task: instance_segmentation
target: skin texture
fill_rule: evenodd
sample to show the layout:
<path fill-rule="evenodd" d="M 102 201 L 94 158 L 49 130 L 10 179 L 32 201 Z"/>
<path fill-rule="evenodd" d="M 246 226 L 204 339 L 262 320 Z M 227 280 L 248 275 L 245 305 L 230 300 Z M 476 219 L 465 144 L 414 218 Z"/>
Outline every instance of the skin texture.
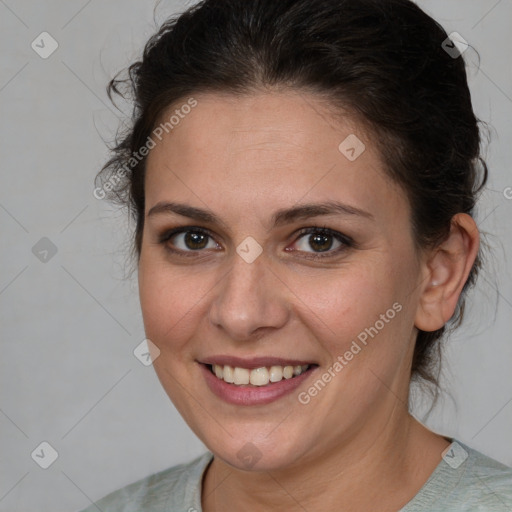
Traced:
<path fill-rule="evenodd" d="M 217 510 L 372 510 L 377 502 L 381 511 L 395 511 L 412 499 L 434 470 L 449 442 L 426 428 L 410 416 L 407 409 L 410 369 L 417 328 L 436 330 L 451 317 L 478 250 L 478 229 L 469 215 L 455 215 L 449 239 L 434 250 L 418 252 L 413 243 L 410 208 L 404 191 L 386 176 L 374 142 L 354 119 L 347 116 L 335 121 L 318 97 L 295 91 L 264 91 L 244 96 L 197 94 L 197 106 L 154 147 L 148 156 L 146 182 L 146 213 L 159 202 L 173 201 L 208 210 L 222 219 L 222 224 L 199 221 L 168 212 L 146 217 L 139 268 L 139 288 L 146 335 L 161 350 L 153 365 L 164 388 L 188 425 L 215 455 L 203 481 L 203 507 L 206 512 Z M 272 356 L 314 362 L 319 366 L 299 390 L 267 405 L 241 406 L 225 403 L 208 389 L 197 361 L 219 354 L 243 357 Z M 298 402 L 298 392 L 307 390 L 351 345 L 359 333 L 371 326 L 397 302 L 402 308 L 307 405 Z M 275 228 L 270 221 L 275 211 L 303 204 L 335 200 L 367 212 L 373 217 L 337 214 L 296 220 Z M 298 231 L 310 227 L 326 227 L 354 239 L 354 247 L 345 247 L 333 237 L 328 253 Z M 159 237 L 172 228 L 193 226 L 210 230 L 212 237 L 204 239 L 200 250 L 192 250 L 181 233 L 161 244 Z M 367 147 L 355 161 L 348 160 L 337 147 L 349 134 L 355 134 Z M 236 253 L 236 247 L 250 235 L 264 250 L 250 265 Z M 250 469 L 237 454 L 249 442 L 261 457 Z M 184 251 L 181 255 L 168 252 L 165 246 Z M 315 260 L 314 255 L 332 255 Z"/>

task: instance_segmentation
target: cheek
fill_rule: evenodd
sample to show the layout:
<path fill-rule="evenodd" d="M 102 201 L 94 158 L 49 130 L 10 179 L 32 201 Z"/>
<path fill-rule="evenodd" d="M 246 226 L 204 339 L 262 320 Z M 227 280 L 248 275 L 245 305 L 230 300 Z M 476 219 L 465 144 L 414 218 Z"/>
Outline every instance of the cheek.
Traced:
<path fill-rule="evenodd" d="M 174 352 L 191 336 L 198 321 L 198 316 L 202 316 L 205 301 L 212 286 L 204 274 L 200 277 L 192 271 L 178 268 L 174 269 L 164 263 L 141 258 L 141 262 L 139 266 L 139 291 L 143 318 L 146 335 L 163 351 L 172 348 Z"/>
<path fill-rule="evenodd" d="M 356 335 L 360 329 L 367 327 L 369 323 L 373 324 L 380 314 L 385 312 L 397 299 L 397 292 L 392 275 L 388 272 L 379 272 L 379 265 L 376 263 L 371 265 L 351 266 L 334 274 L 328 275 L 318 281 L 308 282 L 309 290 L 304 298 L 304 302 L 336 333 L 343 334 L 342 339 L 346 339 L 348 335 Z M 323 280 L 323 286 L 319 285 Z"/>
<path fill-rule="evenodd" d="M 308 294 L 306 302 L 310 309 L 309 318 L 319 326 L 315 331 L 315 338 L 321 342 L 329 356 L 331 364 L 337 361 L 341 364 L 337 369 L 347 376 L 351 375 L 350 380 L 356 379 L 359 386 L 370 376 L 360 371 L 361 367 L 374 368 L 387 374 L 400 364 L 408 346 L 411 320 L 405 304 L 407 275 L 407 270 L 403 264 L 400 270 L 384 258 L 379 261 L 374 260 L 367 265 L 353 266 L 336 276 L 336 279 L 328 279 L 324 287 Z M 323 319 L 323 322 L 315 321 L 315 318 Z"/>

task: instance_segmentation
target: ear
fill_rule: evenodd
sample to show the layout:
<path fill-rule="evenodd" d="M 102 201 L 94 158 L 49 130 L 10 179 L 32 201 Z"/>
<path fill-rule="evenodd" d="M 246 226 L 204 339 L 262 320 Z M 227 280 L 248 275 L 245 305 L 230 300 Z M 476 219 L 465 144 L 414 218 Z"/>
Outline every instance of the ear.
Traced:
<path fill-rule="evenodd" d="M 446 240 L 430 252 L 423 264 L 424 287 L 421 293 L 415 319 L 415 326 L 419 329 L 425 331 L 434 331 L 443 327 L 454 314 L 460 294 L 470 272 L 478 253 L 479 243 L 479 232 L 475 222 L 471 216 L 461 212 L 452 218 L 450 232 Z"/>

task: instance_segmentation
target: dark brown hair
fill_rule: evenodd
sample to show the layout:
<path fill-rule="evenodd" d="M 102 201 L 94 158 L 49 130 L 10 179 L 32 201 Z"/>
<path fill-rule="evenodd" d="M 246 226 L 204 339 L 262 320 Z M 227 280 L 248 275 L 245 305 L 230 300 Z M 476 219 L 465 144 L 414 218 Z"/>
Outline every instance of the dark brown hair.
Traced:
<path fill-rule="evenodd" d="M 110 181 L 108 198 L 128 207 L 136 223 L 132 250 L 139 257 L 144 223 L 144 194 L 145 157 L 134 162 L 133 157 L 144 145 L 166 109 L 200 92 L 218 92 L 240 95 L 271 87 L 284 87 L 317 94 L 328 99 L 334 111 L 338 108 L 351 111 L 374 132 L 388 175 L 404 188 L 412 208 L 411 222 L 414 239 L 419 248 L 434 247 L 448 235 L 452 217 L 460 211 L 472 215 L 477 197 L 487 181 L 487 167 L 480 155 L 480 132 L 472 107 L 463 58 L 445 51 L 447 32 L 410 0 L 204 0 L 168 20 L 146 44 L 142 59 L 129 67 L 126 79 L 114 78 L 108 86 L 109 97 L 118 94 L 133 101 L 134 109 L 131 127 L 118 135 L 111 158 L 97 176 L 104 183 Z M 434 332 L 419 331 L 412 363 L 412 377 L 437 386 L 439 366 L 439 341 L 447 326 Z M 475 281 L 482 260 L 479 253 L 459 300 L 458 307 L 450 322 L 455 329 L 463 318 L 465 292 Z"/>

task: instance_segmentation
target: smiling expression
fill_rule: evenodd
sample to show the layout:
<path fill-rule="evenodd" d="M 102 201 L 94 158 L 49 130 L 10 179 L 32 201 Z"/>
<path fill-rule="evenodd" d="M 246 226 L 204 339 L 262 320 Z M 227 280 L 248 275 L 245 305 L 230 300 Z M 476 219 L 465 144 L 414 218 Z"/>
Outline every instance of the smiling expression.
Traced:
<path fill-rule="evenodd" d="M 397 396 L 406 400 L 415 332 L 414 322 L 421 279 L 419 258 L 412 238 L 410 207 L 404 192 L 386 175 L 376 146 L 357 122 L 347 116 L 334 122 L 323 104 L 314 96 L 288 91 L 235 96 L 212 94 L 195 95 L 198 105 L 149 152 L 145 185 L 146 213 L 139 265 L 139 288 L 146 335 L 161 351 L 153 364 L 163 387 L 185 420 L 209 449 L 233 466 L 244 468 L 240 450 L 249 443 L 258 454 L 258 468 L 282 468 L 316 457 L 358 437 L 369 446 L 397 404 Z M 363 347 L 340 368 L 332 366 L 351 349 L 359 334 L 370 328 L 397 303 L 403 306 Z M 364 143 L 365 150 L 352 161 L 338 147 L 351 134 Z M 297 399 L 328 372 L 332 376 L 306 405 Z"/>

